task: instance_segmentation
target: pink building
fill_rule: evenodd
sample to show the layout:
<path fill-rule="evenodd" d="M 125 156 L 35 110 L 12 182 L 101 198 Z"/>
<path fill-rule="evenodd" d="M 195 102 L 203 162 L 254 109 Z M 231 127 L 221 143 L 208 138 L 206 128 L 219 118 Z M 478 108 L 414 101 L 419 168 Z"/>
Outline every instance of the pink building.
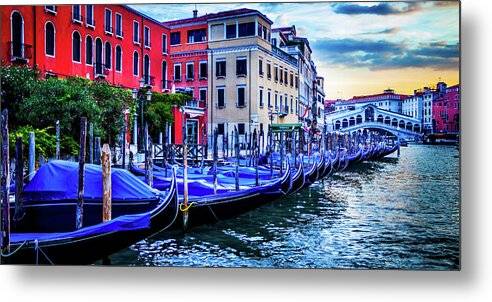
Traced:
<path fill-rule="evenodd" d="M 460 88 L 459 84 L 453 86 L 447 87 L 445 93 L 437 98 L 433 103 L 432 113 L 433 125 L 433 129 L 435 133 L 459 133 L 460 107 Z"/>

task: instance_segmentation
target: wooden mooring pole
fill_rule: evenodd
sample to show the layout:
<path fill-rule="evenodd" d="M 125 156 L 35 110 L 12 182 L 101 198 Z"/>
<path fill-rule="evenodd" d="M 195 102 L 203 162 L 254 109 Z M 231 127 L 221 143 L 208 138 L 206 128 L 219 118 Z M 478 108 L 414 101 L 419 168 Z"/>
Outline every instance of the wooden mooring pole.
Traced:
<path fill-rule="evenodd" d="M 90 124 L 89 122 L 88 144 L 89 142 L 89 163 L 92 164 L 94 163 L 94 135 L 93 124 L 91 123 Z"/>
<path fill-rule="evenodd" d="M 95 137 L 95 142 L 94 159 L 95 159 L 94 162 L 95 164 L 100 165 L 101 163 L 101 138 L 99 137 Z"/>
<path fill-rule="evenodd" d="M 29 132 L 29 141 L 28 160 L 28 178 L 30 181 L 34 177 L 35 171 L 35 133 L 33 132 Z"/>
<path fill-rule="evenodd" d="M 55 157 L 58 161 L 60 158 L 60 123 L 58 119 L 55 124 L 56 138 L 56 148 Z"/>
<path fill-rule="evenodd" d="M 2 142 L 1 151 L 2 152 L 1 163 L 2 170 L 1 171 L 1 229 L 0 246 L 1 252 L 10 252 L 10 216 L 9 199 L 10 177 L 9 141 L 8 120 L 8 109 L 2 110 L 0 127 L 1 127 Z"/>
<path fill-rule="evenodd" d="M 235 134 L 235 151 L 236 155 L 235 180 L 235 187 L 236 191 L 239 191 L 239 168 L 240 158 L 239 160 L 240 154 L 239 139 L 239 135 L 237 127 L 235 126 L 234 130 Z"/>
<path fill-rule="evenodd" d="M 85 175 L 84 171 L 85 167 L 86 143 L 87 129 L 87 118 L 82 116 L 80 123 L 80 141 L 79 160 L 79 164 L 78 187 L 78 197 L 76 209 L 76 229 L 82 228 L 83 224 L 83 211 L 84 197 L 83 199 L 84 191 Z"/>
<path fill-rule="evenodd" d="M 23 149 L 23 144 L 22 137 L 16 137 L 15 152 L 15 185 L 16 183 L 15 190 L 15 206 L 14 221 L 18 221 L 22 218 L 23 214 L 23 203 L 22 196 L 24 179 L 23 181 L 24 172 Z"/>
<path fill-rule="evenodd" d="M 112 196 L 111 170 L 111 161 L 110 163 L 111 156 L 111 152 L 110 148 L 108 144 L 104 144 L 102 150 L 101 154 L 102 174 L 103 196 L 102 205 L 102 218 L 103 222 L 111 220 Z"/>

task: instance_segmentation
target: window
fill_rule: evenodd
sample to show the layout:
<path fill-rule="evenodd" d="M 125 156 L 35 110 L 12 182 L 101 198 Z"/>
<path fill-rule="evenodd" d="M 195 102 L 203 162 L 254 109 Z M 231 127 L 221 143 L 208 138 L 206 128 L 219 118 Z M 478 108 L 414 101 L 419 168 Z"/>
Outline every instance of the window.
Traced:
<path fill-rule="evenodd" d="M 219 77 L 225 77 L 226 75 L 226 61 L 224 60 L 220 61 L 217 61 L 216 64 L 216 76 Z"/>
<path fill-rule="evenodd" d="M 81 9 L 81 5 L 72 5 L 72 17 L 73 21 L 81 23 L 82 22 Z"/>
<path fill-rule="evenodd" d="M 207 90 L 205 89 L 200 89 L 199 92 L 199 100 L 205 102 L 206 102 L 207 96 Z"/>
<path fill-rule="evenodd" d="M 237 92 L 237 107 L 242 108 L 240 107 L 245 107 L 245 87 L 238 87 Z"/>
<path fill-rule="evenodd" d="M 207 77 L 208 72 L 207 67 L 207 62 L 200 62 L 199 67 L 199 75 L 200 79 L 206 79 Z"/>
<path fill-rule="evenodd" d="M 291 95 L 290 104 L 290 113 L 292 114 L 294 110 L 293 107 L 293 98 Z"/>
<path fill-rule="evenodd" d="M 105 32 L 108 33 L 112 34 L 112 14 L 111 10 L 107 9 L 105 9 Z"/>
<path fill-rule="evenodd" d="M 284 82 L 287 87 L 288 83 L 288 72 L 286 69 L 284 72 L 284 78 L 285 82 Z"/>
<path fill-rule="evenodd" d="M 295 88 L 297 89 L 299 86 L 299 79 L 297 75 L 295 78 Z"/>
<path fill-rule="evenodd" d="M 294 83 L 294 78 L 293 74 L 290 74 L 290 86 L 293 87 Z"/>
<path fill-rule="evenodd" d="M 94 9 L 93 5 L 86 5 L 86 24 L 90 26 L 94 26 L 94 17 L 93 19 L 94 13 Z"/>
<path fill-rule="evenodd" d="M 111 58 L 112 60 L 111 56 L 112 52 L 111 45 L 109 42 L 106 42 L 105 45 L 105 67 L 108 69 L 110 69 L 112 65 Z"/>
<path fill-rule="evenodd" d="M 93 63 L 93 51 L 92 40 L 91 36 L 87 36 L 86 39 L 86 64 L 88 65 L 92 65 Z"/>
<path fill-rule="evenodd" d="M 187 33 L 188 43 L 193 43 L 202 42 L 206 41 L 207 37 L 206 36 L 206 30 L 204 29 L 199 29 L 197 30 L 189 30 Z"/>
<path fill-rule="evenodd" d="M 81 52 L 80 54 L 81 48 L 81 39 L 80 34 L 76 31 L 74 31 L 72 37 L 72 59 L 75 63 L 76 62 L 80 63 L 81 59 Z"/>
<path fill-rule="evenodd" d="M 167 74 L 167 62 L 163 60 L 162 62 L 161 69 L 162 85 L 162 89 L 168 89 Z"/>
<path fill-rule="evenodd" d="M 238 123 L 238 134 L 240 135 L 244 135 L 245 133 L 245 124 L 243 123 Z"/>
<path fill-rule="evenodd" d="M 267 100 L 268 108 L 269 108 L 273 107 L 271 105 L 271 93 L 269 90 L 267 93 Z"/>
<path fill-rule="evenodd" d="M 144 83 L 148 85 L 153 85 L 150 73 L 150 59 L 148 55 L 145 55 L 144 58 L 144 69 L 143 71 Z"/>
<path fill-rule="evenodd" d="M 140 43 L 139 34 L 139 23 L 137 21 L 133 21 L 133 42 L 136 43 Z"/>
<path fill-rule="evenodd" d="M 56 14 L 57 10 L 56 5 L 46 5 L 45 7 L 45 11 L 47 12 Z"/>
<path fill-rule="evenodd" d="M 280 96 L 280 110 L 282 113 L 283 109 L 283 98 L 281 94 Z"/>
<path fill-rule="evenodd" d="M 239 76 L 246 76 L 247 74 L 247 62 L 246 58 L 240 58 L 236 59 L 236 75 Z"/>
<path fill-rule="evenodd" d="M 259 92 L 259 106 L 262 107 L 264 106 L 263 99 L 263 89 L 260 89 Z"/>
<path fill-rule="evenodd" d="M 217 102 L 218 108 L 225 108 L 225 101 L 224 88 L 218 88 L 217 91 Z"/>
<path fill-rule="evenodd" d="M 187 63 L 186 66 L 186 79 L 189 80 L 193 80 L 194 78 L 194 64 L 192 63 Z"/>
<path fill-rule="evenodd" d="M 180 32 L 173 32 L 172 34 L 171 32 L 170 40 L 171 38 L 170 44 L 173 45 L 177 45 L 181 44 L 180 36 Z"/>
<path fill-rule="evenodd" d="M 271 79 L 271 64 L 269 63 L 267 63 L 267 78 L 270 79 Z"/>
<path fill-rule="evenodd" d="M 225 27 L 223 23 L 219 24 L 214 24 L 210 26 L 210 28 L 209 39 L 215 41 L 224 39 L 225 31 Z"/>
<path fill-rule="evenodd" d="M 133 55 L 133 74 L 134 76 L 138 76 L 139 74 L 139 57 L 138 52 L 135 51 Z"/>
<path fill-rule="evenodd" d="M 281 67 L 279 71 L 280 71 L 280 82 L 282 85 L 283 81 L 283 71 Z"/>
<path fill-rule="evenodd" d="M 295 105 L 296 109 L 295 107 L 295 113 L 298 114 L 299 114 L 298 101 L 296 98 Z"/>
<path fill-rule="evenodd" d="M 275 46 L 277 46 L 277 39 L 276 38 L 272 38 L 271 40 L 271 44 Z"/>
<path fill-rule="evenodd" d="M 224 125 L 224 123 L 221 123 L 217 124 L 217 134 L 220 135 L 224 135 L 225 130 Z"/>
<path fill-rule="evenodd" d="M 275 99 L 274 103 L 275 107 L 275 110 L 278 110 L 278 96 L 276 92 L 275 94 Z"/>
<path fill-rule="evenodd" d="M 164 34 L 162 36 L 162 52 L 163 54 L 167 54 L 167 36 L 168 35 Z"/>
<path fill-rule="evenodd" d="M 174 80 L 177 81 L 181 81 L 181 64 L 175 64 L 174 67 Z"/>
<path fill-rule="evenodd" d="M 259 75 L 262 76 L 263 76 L 263 62 L 260 58 L 259 60 Z"/>
<path fill-rule="evenodd" d="M 231 24 L 226 26 L 226 39 L 230 39 L 238 37 L 235 35 L 237 34 L 236 29 L 236 24 Z"/>
<path fill-rule="evenodd" d="M 240 23 L 238 26 L 238 36 L 241 37 L 254 36 L 255 34 L 255 22 L 250 22 L 246 23 Z"/>
<path fill-rule="evenodd" d="M 121 72 L 122 64 L 122 51 L 121 46 L 117 45 L 116 48 L 115 53 L 116 51 L 115 58 L 115 67 L 116 71 Z"/>
<path fill-rule="evenodd" d="M 279 79 L 278 68 L 276 65 L 274 68 L 275 77 L 275 81 L 278 82 Z"/>
<path fill-rule="evenodd" d="M 122 15 L 118 13 L 116 13 L 115 16 L 116 23 L 115 26 L 115 33 L 117 37 L 123 37 L 122 26 Z"/>
<path fill-rule="evenodd" d="M 260 23 L 258 23 L 257 35 L 260 37 L 262 37 L 263 27 L 264 26 Z"/>
<path fill-rule="evenodd" d="M 55 29 L 53 23 L 49 22 L 47 22 L 45 26 L 45 54 L 49 56 L 55 56 Z"/>
<path fill-rule="evenodd" d="M 144 26 L 144 45 L 145 47 L 149 47 L 151 46 L 150 39 L 150 28 L 146 26 Z"/>

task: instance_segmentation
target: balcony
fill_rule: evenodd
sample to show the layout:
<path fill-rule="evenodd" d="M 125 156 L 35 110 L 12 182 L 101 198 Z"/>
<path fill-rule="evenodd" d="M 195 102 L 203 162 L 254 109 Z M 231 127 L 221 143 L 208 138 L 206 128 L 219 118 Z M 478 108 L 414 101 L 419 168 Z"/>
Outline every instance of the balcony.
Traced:
<path fill-rule="evenodd" d="M 106 68 L 105 64 L 96 62 L 95 64 L 94 62 L 94 78 L 97 79 L 105 79 L 109 72 L 108 68 Z"/>
<path fill-rule="evenodd" d="M 194 98 L 192 99 L 187 101 L 185 105 L 183 106 L 185 111 L 185 113 L 195 116 L 199 115 L 200 116 L 204 115 L 205 111 L 205 101 L 198 100 Z"/>
<path fill-rule="evenodd" d="M 145 85 L 150 88 L 153 86 L 155 86 L 155 77 L 153 76 L 144 74 L 143 76 L 144 82 Z"/>
<path fill-rule="evenodd" d="M 272 46 L 272 52 L 274 55 L 275 56 L 283 60 L 288 62 L 293 65 L 297 67 L 298 63 L 297 64 L 297 59 L 294 57 L 293 57 L 284 51 L 277 47 L 273 45 Z"/>
<path fill-rule="evenodd" d="M 173 81 L 169 80 L 162 80 L 161 83 L 161 87 L 162 91 L 169 91 L 171 89 Z"/>
<path fill-rule="evenodd" d="M 284 117 L 288 115 L 289 113 L 289 106 L 283 106 L 285 107 L 281 107 L 279 112 L 279 116 L 282 117 Z"/>
<path fill-rule="evenodd" d="M 14 42 L 10 41 L 9 44 L 10 54 L 10 58 L 11 62 L 20 64 L 24 64 L 28 62 L 28 60 L 32 58 L 32 45 L 21 43 Z"/>

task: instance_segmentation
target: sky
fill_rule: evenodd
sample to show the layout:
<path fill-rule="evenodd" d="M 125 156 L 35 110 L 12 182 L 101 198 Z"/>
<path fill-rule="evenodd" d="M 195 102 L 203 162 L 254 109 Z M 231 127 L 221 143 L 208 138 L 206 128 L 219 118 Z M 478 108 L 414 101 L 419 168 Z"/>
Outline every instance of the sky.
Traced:
<path fill-rule="evenodd" d="M 296 25 L 298 35 L 308 38 L 313 52 L 313 57 L 319 75 L 325 77 L 325 91 L 327 99 L 346 99 L 356 95 L 363 95 L 379 93 L 388 88 L 395 89 L 396 93 L 412 94 L 414 90 L 427 86 L 434 86 L 440 80 L 452 85 L 459 83 L 459 6 L 457 1 L 424 1 L 420 2 L 350 2 L 294 3 L 250 3 L 246 2 L 213 4 L 197 3 L 198 15 L 246 7 L 259 10 L 274 22 L 273 27 Z M 191 17 L 196 4 L 145 4 L 132 7 L 160 21 L 165 21 Z"/>

